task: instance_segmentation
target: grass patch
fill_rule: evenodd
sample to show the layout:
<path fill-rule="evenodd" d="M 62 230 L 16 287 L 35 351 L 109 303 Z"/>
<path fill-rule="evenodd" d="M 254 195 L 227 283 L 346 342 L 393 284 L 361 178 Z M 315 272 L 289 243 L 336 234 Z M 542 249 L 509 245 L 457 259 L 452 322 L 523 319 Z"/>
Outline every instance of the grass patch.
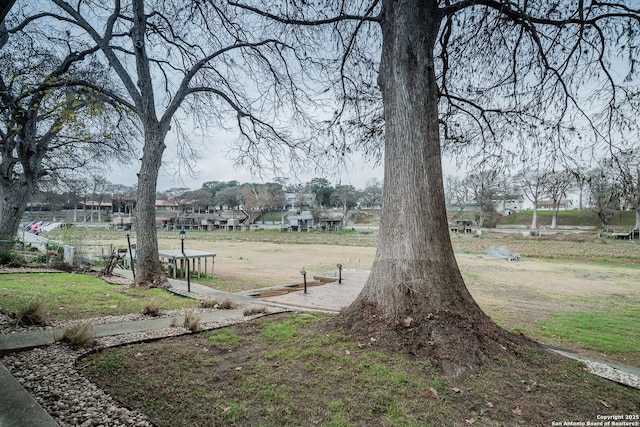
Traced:
<path fill-rule="evenodd" d="M 84 363 L 80 362 L 81 366 L 81 369 L 88 373 L 112 380 L 116 380 L 125 372 L 130 368 L 130 363 L 123 355 L 115 353 L 108 353 L 103 357 L 95 359 L 90 363 Z"/>
<path fill-rule="evenodd" d="M 124 404 L 147 413 L 156 425 L 200 426 L 205 425 L 260 426 L 304 425 L 335 426 L 460 426 L 551 425 L 552 421 L 573 420 L 597 421 L 597 415 L 640 413 L 640 391 L 626 388 L 588 374 L 580 364 L 551 355 L 532 351 L 507 360 L 502 360 L 494 367 L 454 385 L 445 378 L 422 356 L 391 352 L 370 346 L 361 346 L 336 332 L 328 332 L 321 327 L 326 316 L 302 316 L 297 313 L 265 317 L 226 328 L 215 333 L 208 332 L 110 349 L 83 359 L 86 374 Z"/>
<path fill-rule="evenodd" d="M 315 316 L 307 314 L 292 317 L 282 322 L 269 322 L 265 324 L 264 331 L 264 336 L 267 341 L 273 341 L 280 342 L 291 341 L 299 335 L 299 328 L 306 324 L 318 320 Z"/>
<path fill-rule="evenodd" d="M 67 273 L 14 273 L 2 275 L 0 286 L 0 308 L 6 312 L 18 312 L 24 300 L 42 300 L 42 311 L 47 320 L 67 320 L 133 313 L 139 313 L 152 302 L 167 310 L 194 307 L 198 305 L 198 301 L 179 297 L 160 289 L 150 289 L 108 284 L 102 280 L 91 275 Z"/>
<path fill-rule="evenodd" d="M 619 358 L 640 360 L 640 309 L 633 307 L 624 308 L 620 307 L 606 312 L 561 312 L 551 313 L 550 320 L 538 323 L 536 329 L 528 329 L 526 333 L 535 338 L 547 338 L 561 345 L 565 343 L 578 344 L 580 347 L 609 355 L 614 355 Z"/>
<path fill-rule="evenodd" d="M 240 338 L 237 333 L 229 329 L 219 329 L 214 332 L 210 335 L 207 342 L 219 349 L 226 350 L 230 350 L 237 347 L 240 343 Z"/>

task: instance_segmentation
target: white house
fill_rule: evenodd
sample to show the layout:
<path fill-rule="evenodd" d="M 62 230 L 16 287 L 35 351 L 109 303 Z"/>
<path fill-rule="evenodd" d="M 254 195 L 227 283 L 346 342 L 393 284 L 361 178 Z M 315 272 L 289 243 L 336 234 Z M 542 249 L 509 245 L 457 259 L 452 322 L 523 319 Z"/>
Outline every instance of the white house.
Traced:
<path fill-rule="evenodd" d="M 501 195 L 492 197 L 492 203 L 497 212 L 503 215 L 509 215 L 516 212 L 523 210 L 524 203 L 525 201 L 523 195 L 506 194 L 508 195 Z"/>

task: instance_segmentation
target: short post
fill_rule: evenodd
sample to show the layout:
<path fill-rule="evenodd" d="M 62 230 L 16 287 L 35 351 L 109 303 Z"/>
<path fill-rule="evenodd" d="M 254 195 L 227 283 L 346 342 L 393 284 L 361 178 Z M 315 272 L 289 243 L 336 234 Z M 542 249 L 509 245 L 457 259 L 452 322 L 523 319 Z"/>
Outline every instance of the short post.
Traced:
<path fill-rule="evenodd" d="M 339 278 L 338 283 L 341 284 L 342 282 L 342 264 L 337 264 L 338 272 L 339 276 L 337 277 Z"/>
<path fill-rule="evenodd" d="M 131 267 L 134 281 L 136 277 L 135 274 L 135 269 L 134 262 L 131 245 L 130 240 L 130 227 L 126 227 L 125 231 L 128 244 L 128 248 L 130 257 Z"/>
<path fill-rule="evenodd" d="M 186 272 L 187 284 L 188 292 L 192 292 L 190 290 L 190 276 L 189 265 L 190 263 L 188 258 L 185 253 L 184 248 L 184 242 L 186 235 L 186 231 L 185 233 L 184 229 L 179 232 L 179 237 L 181 241 L 181 251 L 184 258 L 186 262 Z"/>
<path fill-rule="evenodd" d="M 304 294 L 308 293 L 307 292 L 307 287 L 306 272 L 304 268 L 305 267 L 303 267 L 300 272 L 303 277 L 304 289 Z"/>

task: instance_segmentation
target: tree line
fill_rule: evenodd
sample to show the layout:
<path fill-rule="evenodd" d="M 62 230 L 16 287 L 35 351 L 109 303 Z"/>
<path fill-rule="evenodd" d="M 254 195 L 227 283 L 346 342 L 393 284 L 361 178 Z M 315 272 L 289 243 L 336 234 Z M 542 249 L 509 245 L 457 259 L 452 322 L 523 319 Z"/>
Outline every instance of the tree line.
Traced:
<path fill-rule="evenodd" d="M 635 210 L 635 228 L 640 228 L 640 154 L 635 151 L 626 151 L 614 157 L 600 158 L 595 167 L 571 168 L 565 167 L 556 169 L 547 167 L 549 163 L 537 159 L 533 162 L 525 163 L 517 170 L 512 173 L 508 171 L 496 169 L 472 172 L 462 177 L 448 175 L 445 179 L 445 191 L 448 205 L 455 205 L 461 215 L 471 204 L 478 208 L 480 224 L 491 227 L 495 225 L 500 216 L 493 204 L 498 196 L 511 195 L 516 196 L 521 195 L 532 204 L 533 210 L 531 229 L 537 229 L 537 207 L 542 200 L 551 201 L 552 217 L 551 228 L 556 228 L 558 211 L 563 201 L 568 197 L 577 197 L 576 209 L 590 209 L 596 213 L 602 227 L 607 225 L 617 210 Z"/>
<path fill-rule="evenodd" d="M 278 182 L 256 183 L 240 183 L 236 180 L 228 181 L 205 181 L 199 189 L 191 189 L 184 187 L 175 187 L 156 193 L 156 199 L 170 201 L 182 211 L 203 213 L 215 209 L 234 209 L 261 210 L 293 208 L 317 208 L 321 209 L 336 208 L 348 210 L 358 206 L 365 208 L 379 208 L 382 196 L 382 186 L 379 180 L 373 179 L 368 182 L 364 189 L 359 190 L 352 185 L 332 184 L 325 178 L 314 178 L 306 183 L 288 184 L 286 179 L 279 178 Z M 99 175 L 81 181 L 75 181 L 72 186 L 65 185 L 62 189 L 41 191 L 32 200 L 32 210 L 42 209 L 53 210 L 74 209 L 74 221 L 78 220 L 76 209 L 79 206 L 87 206 L 89 201 L 95 204 L 116 203 L 112 208 L 114 213 L 133 212 L 136 187 L 114 184 Z M 84 221 L 94 221 L 94 213 L 91 209 L 83 211 L 82 217 Z M 96 217 L 99 222 L 101 217 Z"/>

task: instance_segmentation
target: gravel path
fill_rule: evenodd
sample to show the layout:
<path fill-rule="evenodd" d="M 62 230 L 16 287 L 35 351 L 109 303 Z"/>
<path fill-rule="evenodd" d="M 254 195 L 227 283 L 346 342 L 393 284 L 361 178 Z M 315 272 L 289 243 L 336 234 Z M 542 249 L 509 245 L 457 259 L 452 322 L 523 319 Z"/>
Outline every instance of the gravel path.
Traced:
<path fill-rule="evenodd" d="M 61 426 L 101 427 L 124 426 L 146 427 L 154 425 L 144 414 L 126 408 L 80 374 L 76 368 L 76 360 L 88 350 L 75 350 L 64 344 L 59 343 L 50 346 L 4 356 L 0 361 L 36 400 L 56 421 Z M 126 343 L 191 333 L 185 328 L 179 326 L 150 332 L 135 333 L 103 338 L 98 341 L 98 349 Z M 206 330 L 246 321 L 255 317 L 238 316 L 219 322 L 203 323 L 199 325 L 199 330 Z"/>

